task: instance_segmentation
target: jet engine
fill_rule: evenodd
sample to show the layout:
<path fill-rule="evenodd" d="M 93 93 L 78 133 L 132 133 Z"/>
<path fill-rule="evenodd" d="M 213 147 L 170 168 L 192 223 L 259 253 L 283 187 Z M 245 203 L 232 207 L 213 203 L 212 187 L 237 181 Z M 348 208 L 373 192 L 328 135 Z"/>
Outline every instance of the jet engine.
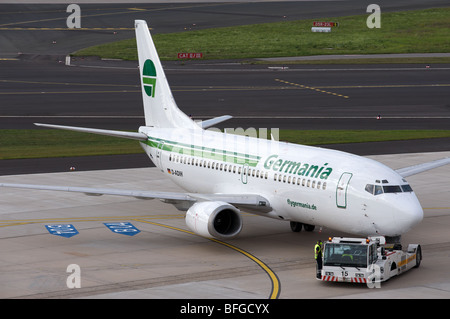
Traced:
<path fill-rule="evenodd" d="M 219 201 L 207 201 L 205 202 L 196 202 L 186 213 L 186 224 L 192 231 L 199 235 L 206 237 L 213 237 L 221 239 L 229 239 L 233 238 L 239 234 L 242 228 L 242 220 L 239 209 L 225 202 Z"/>

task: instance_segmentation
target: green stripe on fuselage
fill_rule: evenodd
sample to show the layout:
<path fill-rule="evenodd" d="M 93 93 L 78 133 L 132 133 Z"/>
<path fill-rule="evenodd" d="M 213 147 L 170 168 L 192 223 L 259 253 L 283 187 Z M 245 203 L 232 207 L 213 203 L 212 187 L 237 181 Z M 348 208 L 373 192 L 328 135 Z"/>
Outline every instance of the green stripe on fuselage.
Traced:
<path fill-rule="evenodd" d="M 252 167 L 256 167 L 261 157 L 253 155 L 212 148 L 190 144 L 181 143 L 158 138 L 151 137 L 149 136 L 148 140 L 144 143 L 151 147 L 160 148 L 163 142 L 162 150 L 177 153 L 182 155 L 200 157 L 206 159 L 221 161 L 236 164 L 247 164 Z"/>

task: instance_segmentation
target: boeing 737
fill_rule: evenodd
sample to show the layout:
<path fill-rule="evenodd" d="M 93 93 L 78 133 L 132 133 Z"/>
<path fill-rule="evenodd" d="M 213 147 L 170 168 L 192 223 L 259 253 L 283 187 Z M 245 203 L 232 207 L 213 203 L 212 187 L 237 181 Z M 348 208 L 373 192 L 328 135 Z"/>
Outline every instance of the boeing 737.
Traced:
<path fill-rule="evenodd" d="M 361 236 L 381 235 L 391 238 L 398 238 L 423 220 L 423 210 L 414 192 L 405 178 L 424 171 L 450 163 L 450 158 L 394 170 L 376 161 L 344 152 L 265 139 L 224 133 L 206 129 L 232 117 L 226 115 L 197 123 L 179 109 L 173 97 L 146 22 L 137 19 L 135 23 L 145 123 L 136 133 L 35 123 L 41 127 L 70 130 L 137 140 L 156 167 L 174 182 L 184 189 L 185 193 L 39 185 L 17 184 L 0 184 L 0 186 L 58 191 L 79 192 L 94 195 L 115 195 L 128 196 L 144 199 L 159 199 L 186 212 L 186 224 L 195 233 L 202 236 L 229 239 L 238 235 L 243 227 L 240 210 L 275 219 L 289 221 L 293 231 L 313 231 L 316 225 Z"/>

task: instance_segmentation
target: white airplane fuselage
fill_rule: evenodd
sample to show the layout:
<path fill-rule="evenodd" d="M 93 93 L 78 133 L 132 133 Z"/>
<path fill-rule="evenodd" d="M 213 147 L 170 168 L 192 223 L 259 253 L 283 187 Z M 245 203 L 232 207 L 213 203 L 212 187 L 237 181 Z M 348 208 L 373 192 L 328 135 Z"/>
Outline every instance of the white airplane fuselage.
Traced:
<path fill-rule="evenodd" d="M 297 232 L 304 224 L 306 230 L 312 230 L 315 225 L 364 236 L 379 235 L 390 237 L 398 237 L 419 223 L 423 218 L 423 210 L 414 192 L 403 178 L 450 163 L 448 158 L 394 170 L 378 162 L 362 157 L 343 152 L 209 130 L 207 128 L 230 118 L 230 115 L 219 116 L 198 124 L 179 109 L 176 104 L 146 22 L 136 19 L 135 24 L 145 124 L 136 132 L 127 132 L 99 129 L 36 123 L 37 126 L 133 139 L 139 142 L 155 165 L 174 182 L 187 191 L 182 193 L 147 190 L 128 190 L 63 186 L 59 185 L 36 185 L 0 183 L 0 187 L 76 192 L 87 194 L 129 196 L 141 199 L 159 199 L 186 211 L 186 224 L 192 231 L 202 236 L 230 239 L 238 235 L 243 225 L 240 210 L 246 211 L 267 217 L 293 222 L 292 229 Z"/>
<path fill-rule="evenodd" d="M 258 194 L 268 199 L 272 208 L 268 211 L 251 211 L 263 216 L 298 222 L 311 225 L 319 225 L 342 231 L 365 236 L 374 235 L 399 236 L 418 224 L 423 218 L 423 210 L 413 191 L 402 191 L 401 187 L 409 187 L 406 181 L 392 169 L 378 162 L 362 157 L 343 152 L 307 146 L 205 130 L 179 129 L 168 129 L 141 127 L 139 131 L 149 136 L 149 141 L 140 143 L 152 161 L 174 182 L 186 190 L 193 193 L 252 194 Z"/>

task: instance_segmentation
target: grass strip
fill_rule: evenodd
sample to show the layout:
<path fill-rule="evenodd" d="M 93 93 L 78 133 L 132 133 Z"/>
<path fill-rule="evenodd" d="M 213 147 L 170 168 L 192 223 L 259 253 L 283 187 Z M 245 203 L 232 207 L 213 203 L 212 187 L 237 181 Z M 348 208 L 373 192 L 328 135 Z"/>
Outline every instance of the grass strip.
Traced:
<path fill-rule="evenodd" d="M 369 14 L 341 17 L 326 17 L 314 19 L 281 22 L 208 29 L 167 34 L 155 34 L 153 38 L 161 59 L 166 60 L 177 60 L 177 52 L 202 52 L 206 59 L 238 59 L 301 56 L 335 54 L 376 54 L 399 53 L 429 53 L 450 52 L 450 41 L 448 41 L 448 31 L 450 27 L 450 7 L 429 9 L 381 13 L 381 28 L 369 29 L 366 24 L 366 20 Z M 96 56 L 128 60 L 137 60 L 136 39 L 126 40 L 105 44 L 80 50 L 73 55 L 81 56 Z M 340 26 L 332 28 L 332 33 L 312 33 L 311 29 L 313 21 L 329 21 L 338 22 Z"/>
<path fill-rule="evenodd" d="M 131 154 L 144 152 L 136 141 L 112 137 L 59 130 L 35 130 L 31 129 L 17 130 L 6 130 L 0 130 L 0 159 L 39 158 L 80 156 L 103 155 Z"/>
<path fill-rule="evenodd" d="M 38 158 L 107 155 L 130 154 L 143 153 L 142 149 L 137 141 L 111 137 L 67 131 L 55 130 L 0 130 L 0 159 L 15 159 Z M 315 145 L 350 143 L 404 140 L 437 138 L 450 137 L 450 130 L 385 130 L 381 131 L 373 130 L 280 130 L 280 140 L 300 144 Z"/>

